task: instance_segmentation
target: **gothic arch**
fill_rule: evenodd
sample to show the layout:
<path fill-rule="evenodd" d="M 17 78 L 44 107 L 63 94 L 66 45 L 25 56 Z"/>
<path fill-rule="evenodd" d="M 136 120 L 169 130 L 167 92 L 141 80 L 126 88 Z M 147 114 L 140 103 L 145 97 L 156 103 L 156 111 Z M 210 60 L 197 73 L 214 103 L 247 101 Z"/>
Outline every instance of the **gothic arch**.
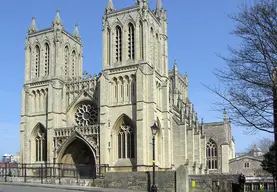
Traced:
<path fill-rule="evenodd" d="M 123 25 L 124 27 L 124 29 L 128 29 L 129 25 L 132 24 L 134 28 L 134 32 L 136 29 L 136 22 L 131 18 L 130 18 L 126 20 Z"/>
<path fill-rule="evenodd" d="M 218 169 L 218 146 L 214 140 L 210 138 L 207 143 L 206 146 L 206 165 L 208 169 Z"/>
<path fill-rule="evenodd" d="M 77 173 L 79 178 L 84 179 L 91 178 L 95 178 L 96 174 L 96 149 L 85 139 L 79 134 L 75 131 L 68 140 L 62 145 L 60 149 L 58 149 L 58 162 L 62 164 L 62 166 L 66 168 L 75 169 Z M 72 176 L 72 173 L 66 173 L 65 171 L 65 175 L 70 174 L 67 176 Z"/>
<path fill-rule="evenodd" d="M 37 123 L 31 133 L 31 147 L 30 145 L 31 151 L 31 157 L 33 162 L 39 162 L 46 161 L 47 159 L 47 131 L 45 127 L 40 123 Z"/>
<path fill-rule="evenodd" d="M 140 54 L 139 59 L 144 59 L 144 44 L 143 40 L 144 42 L 144 37 L 143 35 L 144 31 L 143 22 L 140 20 L 139 20 L 138 24 L 139 28 L 138 26 L 139 34 L 139 40 L 138 45 L 139 43 L 139 49 L 136 49 L 140 51 L 139 54 L 139 56 Z"/>
<path fill-rule="evenodd" d="M 70 59 L 70 45 L 68 44 L 66 44 L 63 50 L 63 59 L 64 71 L 64 75 L 67 76 L 69 75 Z"/>
<path fill-rule="evenodd" d="M 116 25 L 116 27 L 114 29 L 114 37 L 112 38 L 114 43 L 112 44 L 114 44 L 114 48 L 115 50 L 113 54 L 115 58 L 115 62 L 122 62 L 123 52 L 123 42 L 124 44 L 123 37 L 123 28 L 118 25 Z"/>
<path fill-rule="evenodd" d="M 132 121 L 126 114 L 122 114 L 116 121 L 113 127 L 114 137 L 114 150 L 116 157 L 116 159 L 131 159 L 135 158 L 135 154 L 136 132 L 135 127 Z"/>
<path fill-rule="evenodd" d="M 50 69 L 50 60 L 51 50 L 49 42 L 46 40 L 43 44 L 43 55 L 44 63 L 43 61 L 44 65 L 44 76 L 45 76 L 49 75 Z"/>
<path fill-rule="evenodd" d="M 87 141 L 79 134 L 76 132 L 75 131 L 59 149 L 57 149 L 58 158 L 57 158 L 59 163 L 60 162 L 61 162 L 63 156 L 68 147 L 77 139 L 78 139 L 88 146 L 94 156 L 94 157 L 96 161 L 96 149 Z"/>
<path fill-rule="evenodd" d="M 33 137 L 33 135 L 34 137 L 37 132 L 38 131 L 40 130 L 38 129 L 43 129 L 45 132 L 46 130 L 43 124 L 39 122 L 39 123 L 36 124 L 33 129 L 31 133 L 32 138 Z"/>
<path fill-rule="evenodd" d="M 43 47 L 46 43 L 50 46 L 49 47 L 51 46 L 51 42 L 46 38 L 45 37 L 41 43 L 42 46 L 43 44 Z"/>
<path fill-rule="evenodd" d="M 120 115 L 115 122 L 113 128 L 116 132 L 117 130 L 122 123 L 123 122 L 127 125 L 131 126 L 135 126 L 133 124 L 133 122 L 129 116 L 124 113 Z"/>
<path fill-rule="evenodd" d="M 72 74 L 70 74 L 73 78 L 76 74 L 77 68 L 78 59 L 77 58 L 78 53 L 75 48 L 73 48 L 70 53 L 70 73 Z"/>
<path fill-rule="evenodd" d="M 127 29 L 124 30 L 127 30 L 128 39 L 127 44 L 128 54 L 128 58 L 133 60 L 135 59 L 136 41 L 136 32 L 135 25 L 131 22 L 129 22 L 127 26 Z"/>
<path fill-rule="evenodd" d="M 113 24 L 109 27 L 114 30 L 111 30 L 114 32 L 117 26 L 119 26 L 122 30 L 124 27 L 124 26 L 118 19 L 113 23 L 111 23 Z"/>
<path fill-rule="evenodd" d="M 150 34 L 152 30 L 154 35 L 155 33 L 155 27 L 152 23 L 150 24 L 149 25 L 149 30 Z"/>
<path fill-rule="evenodd" d="M 69 50 L 70 53 L 71 51 L 71 46 L 69 42 L 66 42 L 63 47 L 64 50 L 67 46 Z M 75 47 L 74 46 L 74 48 L 75 48 Z"/>
<path fill-rule="evenodd" d="M 34 42 L 31 47 L 32 47 L 32 50 L 36 50 L 35 49 L 37 45 L 41 51 L 41 44 L 38 42 Z"/>

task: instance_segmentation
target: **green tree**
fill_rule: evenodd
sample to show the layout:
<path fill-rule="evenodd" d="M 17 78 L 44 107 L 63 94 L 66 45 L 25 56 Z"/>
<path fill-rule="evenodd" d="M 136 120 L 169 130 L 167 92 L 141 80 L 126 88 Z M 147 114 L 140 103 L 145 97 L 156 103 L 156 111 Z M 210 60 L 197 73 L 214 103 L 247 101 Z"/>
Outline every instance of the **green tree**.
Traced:
<path fill-rule="evenodd" d="M 261 165 L 264 170 L 273 175 L 274 178 L 276 176 L 275 161 L 276 150 L 275 149 L 275 145 L 273 144 L 269 149 L 269 153 L 268 151 L 265 155 L 264 153 L 264 160 L 263 160 Z"/>

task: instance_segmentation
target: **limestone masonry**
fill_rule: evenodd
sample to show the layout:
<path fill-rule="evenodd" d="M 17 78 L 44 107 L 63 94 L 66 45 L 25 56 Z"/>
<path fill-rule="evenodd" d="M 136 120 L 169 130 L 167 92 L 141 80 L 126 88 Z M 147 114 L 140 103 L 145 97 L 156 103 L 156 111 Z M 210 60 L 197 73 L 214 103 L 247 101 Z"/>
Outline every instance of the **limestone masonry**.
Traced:
<path fill-rule="evenodd" d="M 91 76 L 82 70 L 83 49 L 77 24 L 73 34 L 66 31 L 62 23 L 59 10 L 50 28 L 38 30 L 34 17 L 28 32 L 25 47 L 25 78 L 22 96 L 20 138 L 21 142 L 20 157 L 21 163 L 61 163 L 75 166 L 82 165 L 90 165 L 89 173 L 97 173 L 99 165 L 108 164 L 111 172 L 147 171 L 152 169 L 152 134 L 150 128 L 156 120 L 160 130 L 156 136 L 156 162 L 159 171 L 176 169 L 181 165 L 186 165 L 190 174 L 197 175 L 209 173 L 229 173 L 229 159 L 235 158 L 235 145 L 230 124 L 224 112 L 223 122 L 207 123 L 199 122 L 197 114 L 188 96 L 188 76 L 180 74 L 176 60 L 172 70 L 168 70 L 168 50 L 167 17 L 166 11 L 159 0 L 155 12 L 151 11 L 148 5 L 148 0 L 137 0 L 135 5 L 124 9 L 116 10 L 111 0 L 109 0 L 103 18 L 102 34 L 103 44 L 102 72 L 97 75 Z"/>

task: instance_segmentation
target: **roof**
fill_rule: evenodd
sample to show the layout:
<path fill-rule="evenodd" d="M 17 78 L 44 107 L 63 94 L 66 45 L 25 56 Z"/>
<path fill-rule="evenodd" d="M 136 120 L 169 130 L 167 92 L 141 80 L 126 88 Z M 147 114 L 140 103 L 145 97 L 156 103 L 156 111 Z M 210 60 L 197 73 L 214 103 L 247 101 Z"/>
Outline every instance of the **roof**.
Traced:
<path fill-rule="evenodd" d="M 249 159 L 262 162 L 263 158 L 263 156 L 257 157 L 255 157 L 247 155 L 243 155 L 243 156 L 236 157 L 232 159 L 229 160 L 229 163 L 242 160 L 243 159 Z"/>

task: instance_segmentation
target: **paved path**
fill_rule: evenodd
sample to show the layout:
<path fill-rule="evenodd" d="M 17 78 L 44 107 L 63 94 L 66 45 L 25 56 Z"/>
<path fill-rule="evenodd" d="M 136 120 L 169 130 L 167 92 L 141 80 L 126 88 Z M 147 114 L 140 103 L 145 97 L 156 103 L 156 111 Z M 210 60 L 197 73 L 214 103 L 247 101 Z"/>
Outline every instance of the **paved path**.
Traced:
<path fill-rule="evenodd" d="M 14 183 L 0 183 L 0 192 L 71 192 L 75 191 L 84 192 L 90 191 L 91 192 L 136 192 L 134 191 L 119 189 L 109 189 L 99 188 L 95 188 L 89 187 L 91 188 L 74 186 L 53 185 L 42 184 Z"/>

